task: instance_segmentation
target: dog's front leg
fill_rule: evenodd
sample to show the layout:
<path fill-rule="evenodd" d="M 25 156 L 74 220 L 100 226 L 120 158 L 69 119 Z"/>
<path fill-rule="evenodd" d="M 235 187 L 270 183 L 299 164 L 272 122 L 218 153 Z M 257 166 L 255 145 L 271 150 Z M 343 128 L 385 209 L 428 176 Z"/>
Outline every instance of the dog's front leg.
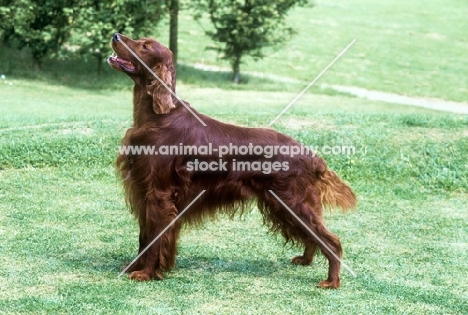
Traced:
<path fill-rule="evenodd" d="M 146 218 L 144 226 L 140 226 L 140 254 L 143 253 L 136 265 L 140 265 L 142 269 L 133 271 L 128 277 L 140 281 L 150 280 L 155 278 L 159 279 L 163 279 L 165 271 L 169 271 L 174 267 L 177 250 L 176 244 L 178 237 L 181 225 L 178 221 L 173 222 L 178 213 L 177 209 L 171 199 L 171 194 L 167 194 L 162 192 L 156 192 L 153 197 L 147 200 Z"/>

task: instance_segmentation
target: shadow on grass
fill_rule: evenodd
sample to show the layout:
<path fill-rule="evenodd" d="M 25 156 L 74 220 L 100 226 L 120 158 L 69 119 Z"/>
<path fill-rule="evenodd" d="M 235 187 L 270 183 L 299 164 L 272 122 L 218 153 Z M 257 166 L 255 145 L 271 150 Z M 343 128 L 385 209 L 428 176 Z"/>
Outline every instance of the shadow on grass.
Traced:
<path fill-rule="evenodd" d="M 188 271 L 199 271 L 213 273 L 220 273 L 231 272 L 243 274 L 250 274 L 258 276 L 264 276 L 272 274 L 284 269 L 290 266 L 289 261 L 286 259 L 279 261 L 273 261 L 261 258 L 257 259 L 240 258 L 232 259 L 223 258 L 200 255 L 201 256 L 181 257 L 177 257 L 177 265 L 175 270 Z"/>
<path fill-rule="evenodd" d="M 35 69 L 29 53 L 25 50 L 20 51 L 5 47 L 0 44 L 0 75 L 6 75 L 5 83 L 18 79 L 29 80 L 33 83 L 45 83 L 52 86 L 64 86 L 81 91 L 99 92 L 104 91 L 125 91 L 130 97 L 133 86 L 133 82 L 128 76 L 113 69 L 102 60 L 102 70 L 99 76 L 97 60 L 74 59 L 66 60 L 44 59 L 42 70 Z M 253 91 L 291 93 L 295 95 L 304 89 L 306 85 L 294 83 L 286 83 L 267 78 L 268 74 L 262 77 L 241 72 L 240 84 L 232 83 L 232 71 L 207 70 L 180 63 L 177 67 L 177 82 L 201 89 L 208 88 L 237 91 Z M 334 96 L 340 93 L 330 89 L 324 89 L 318 86 L 313 86 L 309 89 L 309 93 Z M 256 126 L 263 126 L 268 123 L 270 119 L 266 119 Z M 249 125 L 248 122 L 239 121 L 240 124 Z M 185 99 L 189 104 L 191 99 Z M 272 114 L 272 119 L 277 114 Z"/>
<path fill-rule="evenodd" d="M 0 43 L 0 75 L 5 75 L 7 80 L 20 79 L 36 80 L 53 85 L 63 85 L 73 88 L 91 90 L 130 90 L 133 85 L 132 80 L 123 73 L 119 73 L 110 67 L 104 59 L 101 64 L 102 72 L 98 74 L 98 59 L 90 59 L 78 58 L 62 60 L 44 58 L 41 70 L 35 68 L 28 49 L 18 50 L 7 47 Z M 298 94 L 306 85 L 294 83 L 286 83 L 265 77 L 261 77 L 241 72 L 239 85 L 233 83 L 232 71 L 205 70 L 181 63 L 177 67 L 177 80 L 185 84 L 203 88 L 218 88 L 230 90 L 247 90 L 292 92 Z M 309 89 L 316 94 L 334 95 L 343 94 L 330 89 L 314 86 Z"/>
<path fill-rule="evenodd" d="M 0 44 L 0 74 L 5 75 L 7 80 L 16 79 L 38 80 L 53 85 L 64 85 L 69 87 L 93 90 L 123 88 L 131 86 L 131 80 L 127 77 L 123 75 L 119 75 L 107 65 L 106 61 L 102 60 L 102 71 L 100 76 L 98 72 L 98 63 L 96 59 L 86 60 L 82 58 L 77 58 L 66 60 L 60 60 L 44 58 L 41 69 L 37 69 L 34 65 L 33 61 L 27 49 L 19 50 L 13 49 Z"/>
<path fill-rule="evenodd" d="M 304 277 L 314 277 L 309 280 L 318 282 L 320 276 L 311 271 L 315 270 L 321 274 L 324 270 L 320 264 L 314 263 L 313 265 L 304 267 L 291 264 L 287 257 L 282 257 L 277 260 L 270 260 L 263 258 L 248 258 L 230 257 L 220 258 L 215 254 L 203 253 L 205 254 L 190 256 L 178 256 L 176 259 L 176 265 L 171 272 L 166 273 L 168 278 L 173 274 L 180 273 L 189 275 L 195 272 L 207 274 L 237 273 L 243 275 L 264 276 L 279 275 L 286 277 L 283 272 L 288 273 L 293 269 L 301 268 L 307 271 Z M 116 278 L 129 262 L 133 261 L 135 256 L 124 255 L 120 252 L 104 250 L 100 249 L 99 253 L 94 251 L 80 254 L 74 253 L 73 257 L 69 257 L 63 260 L 63 263 L 76 269 L 86 270 L 88 272 L 94 272 L 115 273 Z"/>
<path fill-rule="evenodd" d="M 93 90 L 108 89 L 125 89 L 129 88 L 133 85 L 131 80 L 127 76 L 122 73 L 118 73 L 108 65 L 104 59 L 102 62 L 102 70 L 100 75 L 98 72 L 98 63 L 97 59 L 92 59 L 86 60 L 82 58 L 78 58 L 66 60 L 58 60 L 45 58 L 41 69 L 36 69 L 33 64 L 32 58 L 27 50 L 18 50 L 10 48 L 0 44 L 0 75 L 5 75 L 8 79 L 17 78 L 35 80 L 40 80 L 55 85 L 64 85 L 76 88 Z M 281 87 L 278 83 L 264 79 L 253 77 L 246 75 L 242 75 L 240 84 L 235 85 L 232 81 L 232 73 L 228 71 L 208 71 L 195 68 L 191 66 L 181 64 L 177 66 L 177 79 L 186 84 L 202 87 L 214 87 L 228 89 L 277 89 Z"/>
<path fill-rule="evenodd" d="M 246 74 L 241 74 L 240 80 L 239 84 L 233 83 L 233 75 L 231 71 L 204 70 L 191 66 L 183 64 L 178 64 L 177 69 L 177 78 L 185 84 L 198 86 L 201 87 L 208 87 L 238 90 L 281 90 L 281 83 L 266 79 L 253 76 Z"/>
<path fill-rule="evenodd" d="M 233 272 L 243 274 L 250 274 L 260 276 L 266 276 L 280 271 L 292 266 L 287 258 L 279 261 L 273 261 L 260 258 L 258 259 L 248 259 L 244 258 L 238 259 L 219 258 L 214 256 L 200 255 L 201 256 L 181 257 L 177 257 L 176 261 L 176 265 L 172 272 L 180 271 L 189 273 L 194 271 L 220 274 L 218 273 Z M 93 255 L 93 257 L 83 256 L 75 256 L 64 263 L 68 265 L 72 265 L 75 269 L 79 265 L 84 269 L 102 272 L 115 272 L 116 276 L 136 257 L 123 257 L 112 252 L 104 253 L 101 252 L 102 255 L 97 257 Z"/>

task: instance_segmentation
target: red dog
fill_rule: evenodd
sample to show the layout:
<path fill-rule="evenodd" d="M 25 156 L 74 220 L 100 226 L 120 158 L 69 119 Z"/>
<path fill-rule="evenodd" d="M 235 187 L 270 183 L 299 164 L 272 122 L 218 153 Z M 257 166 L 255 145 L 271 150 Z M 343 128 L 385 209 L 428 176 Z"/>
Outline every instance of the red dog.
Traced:
<path fill-rule="evenodd" d="M 271 231 L 281 233 L 286 240 L 304 245 L 304 255 L 292 258 L 292 264 L 310 265 L 318 246 L 329 262 L 328 278 L 317 285 L 323 288 L 339 288 L 340 260 L 342 249 L 339 239 L 327 230 L 322 219 L 322 204 L 345 209 L 354 208 L 356 201 L 354 193 L 334 172 L 328 169 L 323 159 L 310 154 L 255 154 L 252 149 L 269 149 L 281 147 L 300 147 L 299 143 L 287 136 L 270 129 L 240 127 L 220 122 L 199 113 L 177 99 L 125 46 L 135 53 L 164 83 L 174 91 L 176 75 L 170 50 L 154 40 L 146 38 L 133 40 L 116 33 L 111 42 L 117 56 L 111 56 L 107 61 L 112 67 L 127 74 L 134 81 L 133 100 L 133 125 L 126 133 L 122 143 L 126 146 L 153 146 L 157 148 L 175 148 L 184 146 L 220 148 L 218 152 L 173 152 L 165 154 L 119 154 L 117 165 L 124 182 L 128 202 L 140 225 L 140 253 L 177 217 L 202 191 L 206 190 L 173 225 L 169 227 L 129 269 L 131 278 L 137 280 L 163 279 L 163 273 L 174 267 L 176 256 L 176 244 L 182 223 L 199 223 L 206 217 L 212 217 L 218 212 L 232 214 L 253 199 L 257 199 L 257 205 Z M 295 215 L 288 211 L 271 192 L 293 211 Z M 310 233 L 309 229 L 321 239 L 321 243 Z M 250 148 L 248 152 L 240 153 L 241 148 Z M 220 151 L 229 147 L 230 152 Z M 204 127 L 198 117 L 207 125 Z"/>

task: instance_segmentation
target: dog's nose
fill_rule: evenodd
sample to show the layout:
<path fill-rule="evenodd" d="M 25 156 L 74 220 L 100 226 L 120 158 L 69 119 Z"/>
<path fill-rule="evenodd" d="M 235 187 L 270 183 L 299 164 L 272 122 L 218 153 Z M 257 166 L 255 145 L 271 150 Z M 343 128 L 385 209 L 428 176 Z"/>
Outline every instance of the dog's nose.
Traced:
<path fill-rule="evenodd" d="M 113 41 L 116 42 L 120 41 L 121 38 L 120 37 L 119 33 L 115 33 L 113 37 Z"/>

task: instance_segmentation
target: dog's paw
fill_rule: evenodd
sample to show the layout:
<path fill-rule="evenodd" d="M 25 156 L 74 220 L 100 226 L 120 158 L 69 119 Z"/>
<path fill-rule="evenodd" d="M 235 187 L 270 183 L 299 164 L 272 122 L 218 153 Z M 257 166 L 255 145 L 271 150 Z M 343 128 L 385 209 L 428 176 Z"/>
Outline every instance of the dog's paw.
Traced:
<path fill-rule="evenodd" d="M 148 281 L 152 280 L 154 276 L 147 272 L 143 270 L 139 270 L 141 271 L 134 271 L 127 277 L 129 278 L 138 281 Z"/>
<path fill-rule="evenodd" d="M 340 286 L 340 280 L 334 281 L 326 280 L 322 280 L 317 286 L 317 287 L 327 289 L 338 289 Z"/>
<path fill-rule="evenodd" d="M 143 269 L 143 266 L 138 262 L 134 262 L 130 267 L 130 263 L 127 264 L 121 269 L 126 271 L 124 272 L 130 273 L 139 270 Z"/>
<path fill-rule="evenodd" d="M 304 266 L 309 265 L 313 262 L 313 258 L 309 258 L 304 256 L 297 256 L 291 259 L 291 263 L 298 265 L 300 265 Z"/>

